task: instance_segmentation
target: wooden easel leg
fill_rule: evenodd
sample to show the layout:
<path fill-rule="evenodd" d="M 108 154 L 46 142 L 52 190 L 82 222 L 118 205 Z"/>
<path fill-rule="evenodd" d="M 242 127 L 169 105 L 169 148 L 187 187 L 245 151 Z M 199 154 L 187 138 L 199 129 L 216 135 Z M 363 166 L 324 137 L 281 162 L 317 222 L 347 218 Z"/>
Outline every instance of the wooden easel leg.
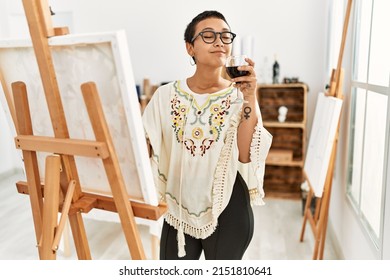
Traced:
<path fill-rule="evenodd" d="M 314 215 L 311 216 L 312 222 L 312 226 L 314 237 L 314 248 L 312 260 L 317 260 L 318 258 L 318 252 L 322 236 L 322 231 L 323 223 L 320 216 L 322 204 L 323 199 L 321 198 L 316 200 L 318 201 L 317 202 L 315 210 Z"/>
<path fill-rule="evenodd" d="M 330 165 L 329 165 L 326 179 L 324 189 L 324 193 L 321 207 L 321 211 L 319 219 L 321 222 L 321 229 L 319 234 L 321 235 L 321 241 L 319 247 L 318 259 L 323 259 L 324 250 L 328 219 L 329 210 L 331 193 L 333 177 L 336 157 L 337 145 L 337 139 L 338 137 L 337 134 L 333 143 L 331 155 L 330 160 Z"/>
<path fill-rule="evenodd" d="M 302 225 L 300 238 L 300 242 L 303 242 L 304 238 L 304 235 L 308 218 L 309 213 L 307 212 L 311 210 L 310 207 L 313 195 L 313 191 L 310 189 L 307 196 L 306 201 L 305 207 L 304 210 L 304 216 Z"/>
<path fill-rule="evenodd" d="M 77 213 L 69 216 L 69 221 L 71 228 L 77 254 L 79 260 L 91 260 L 92 258 L 88 244 L 88 242 L 86 234 L 82 217 L 81 213 Z M 79 225 L 83 225 L 81 228 Z"/>
<path fill-rule="evenodd" d="M 323 228 L 321 235 L 321 237 L 319 245 L 318 259 L 321 260 L 323 259 L 324 253 L 325 243 L 326 237 L 327 225 L 328 219 L 325 220 Z"/>
<path fill-rule="evenodd" d="M 71 229 L 77 255 L 79 260 L 89 260 L 92 258 L 84 225 L 81 211 L 76 213 L 68 216 L 69 224 Z M 61 157 L 62 161 L 62 165 L 64 172 L 61 172 L 61 189 L 63 190 L 63 194 L 67 192 L 68 185 L 70 181 L 75 180 L 76 184 L 73 196 L 73 201 L 76 201 L 81 195 L 81 188 L 78 182 L 78 175 L 76 170 L 74 157 L 62 155 Z"/>
<path fill-rule="evenodd" d="M 43 217 L 42 225 L 43 223 L 42 238 L 42 260 L 52 260 L 56 259 L 56 251 L 51 250 L 55 235 L 55 232 L 57 225 L 59 202 L 60 182 L 60 156 L 56 155 L 46 157 L 45 182 L 44 190 L 45 194 Z"/>
<path fill-rule="evenodd" d="M 304 211 L 304 215 L 300 238 L 301 243 L 303 240 L 307 222 L 309 222 L 313 233 L 314 239 L 314 250 L 312 259 L 314 260 L 318 259 L 318 250 L 319 250 L 322 238 L 322 232 L 323 224 L 322 219 L 321 221 L 322 216 L 320 216 L 322 203 L 322 198 L 316 198 L 316 205 L 314 214 L 312 213 L 311 206 L 312 201 L 314 198 L 314 191 L 309 181 L 308 183 L 310 187 L 307 198 Z"/>
<path fill-rule="evenodd" d="M 323 230 L 322 235 L 321 244 L 320 242 L 319 259 L 321 259 L 322 260 L 324 256 L 325 242 L 326 238 L 327 228 L 329 214 L 330 213 L 326 213 L 325 221 Z M 329 206 L 330 198 L 328 202 L 327 212 L 329 211 Z"/>
<path fill-rule="evenodd" d="M 29 195 L 33 218 L 37 245 L 39 243 L 42 233 L 43 201 L 37 157 L 36 152 L 28 151 L 23 151 L 23 157 L 27 180 Z M 12 84 L 12 86 L 18 130 L 20 135 L 33 135 L 32 125 L 28 101 L 26 87 L 23 82 L 16 82 Z M 41 249 L 39 246 L 38 249 L 39 257 L 42 258 Z M 15 145 L 18 145 L 17 141 Z"/>
<path fill-rule="evenodd" d="M 132 259 L 145 259 L 145 255 L 140 236 L 134 217 L 134 216 L 128 197 L 116 152 L 112 141 L 108 126 L 104 117 L 104 113 L 95 83 L 90 82 L 82 85 L 81 87 L 84 99 L 95 135 L 97 141 L 106 142 L 110 153 L 109 157 L 103 160 L 104 165 L 108 180 L 110 184 L 117 211 L 119 215 L 125 236 L 131 255 Z"/>
<path fill-rule="evenodd" d="M 315 260 L 319 259 L 318 258 L 318 253 L 321 239 L 322 235 L 322 227 L 320 224 L 319 227 L 317 231 L 314 236 L 314 248 L 313 255 L 312 259 Z"/>
<path fill-rule="evenodd" d="M 327 218 L 327 207 L 328 196 L 324 196 L 322 199 L 322 206 L 320 212 L 321 212 L 318 221 L 318 230 L 317 234 L 318 236 L 316 240 L 315 248 L 313 256 L 313 259 L 321 260 L 323 258 L 323 254 L 325 241 L 326 234 Z"/>

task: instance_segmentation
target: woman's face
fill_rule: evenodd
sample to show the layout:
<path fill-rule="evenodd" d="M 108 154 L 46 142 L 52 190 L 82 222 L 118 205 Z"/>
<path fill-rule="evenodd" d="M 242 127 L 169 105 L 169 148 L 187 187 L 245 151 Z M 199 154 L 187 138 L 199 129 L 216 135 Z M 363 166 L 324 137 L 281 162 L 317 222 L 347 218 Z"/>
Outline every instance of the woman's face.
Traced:
<path fill-rule="evenodd" d="M 194 36 L 198 37 L 194 40 L 192 45 L 187 42 L 187 50 L 190 56 L 195 56 L 196 63 L 198 67 L 202 65 L 206 66 L 219 67 L 223 66 L 225 64 L 226 58 L 231 52 L 232 44 L 224 44 L 221 40 L 220 34 L 217 34 L 217 37 L 214 43 L 209 44 L 204 42 L 201 36 L 196 36 L 201 32 L 206 31 L 212 31 L 217 32 L 230 31 L 229 27 L 226 22 L 220 19 L 216 18 L 209 18 L 202 21 L 197 24 Z"/>

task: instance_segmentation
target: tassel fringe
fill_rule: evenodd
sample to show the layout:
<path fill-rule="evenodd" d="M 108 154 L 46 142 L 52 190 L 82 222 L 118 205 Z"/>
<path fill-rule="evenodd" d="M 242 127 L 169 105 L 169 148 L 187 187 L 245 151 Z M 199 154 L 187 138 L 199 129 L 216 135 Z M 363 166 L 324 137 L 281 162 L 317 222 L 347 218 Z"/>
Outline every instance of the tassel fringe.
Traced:
<path fill-rule="evenodd" d="M 165 217 L 166 222 L 177 230 L 179 231 L 180 230 L 184 233 L 198 239 L 204 239 L 211 235 L 215 230 L 217 225 L 212 222 L 211 222 L 201 228 L 196 228 L 192 226 L 191 226 L 170 214 L 171 213 L 167 213 Z"/>
<path fill-rule="evenodd" d="M 178 244 L 178 257 L 184 257 L 186 255 L 185 246 L 185 238 L 184 233 L 182 227 L 180 227 L 177 234 Z"/>

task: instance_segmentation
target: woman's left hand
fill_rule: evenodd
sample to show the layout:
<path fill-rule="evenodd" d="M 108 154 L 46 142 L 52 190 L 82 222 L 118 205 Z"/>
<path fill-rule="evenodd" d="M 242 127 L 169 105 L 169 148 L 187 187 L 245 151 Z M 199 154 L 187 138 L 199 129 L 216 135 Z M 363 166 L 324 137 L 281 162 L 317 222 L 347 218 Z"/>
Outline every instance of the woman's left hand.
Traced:
<path fill-rule="evenodd" d="M 243 93 L 244 97 L 253 97 L 256 95 L 257 81 L 256 74 L 254 69 L 254 65 L 255 65 L 254 61 L 249 58 L 245 59 L 248 64 L 248 65 L 238 67 L 238 70 L 243 71 L 248 71 L 250 75 L 238 77 L 231 80 L 236 83 L 235 84 L 234 86 L 240 90 Z"/>

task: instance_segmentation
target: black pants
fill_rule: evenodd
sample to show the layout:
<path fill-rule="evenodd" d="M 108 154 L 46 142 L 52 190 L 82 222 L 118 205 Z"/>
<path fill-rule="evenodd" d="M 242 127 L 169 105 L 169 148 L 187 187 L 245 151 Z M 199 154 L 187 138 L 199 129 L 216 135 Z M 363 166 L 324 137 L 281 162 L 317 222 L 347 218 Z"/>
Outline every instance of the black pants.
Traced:
<path fill-rule="evenodd" d="M 185 234 L 185 247 L 186 255 L 182 258 L 178 257 L 177 231 L 165 221 L 163 226 L 160 244 L 160 260 L 167 260 L 179 259 L 194 260 L 199 259 L 203 249 L 206 260 L 241 260 L 253 236 L 254 224 L 253 212 L 250 204 L 250 200 L 247 185 L 239 173 L 237 174 L 231 198 L 227 206 L 218 218 L 218 225 L 214 233 L 205 239 L 197 239 Z"/>

